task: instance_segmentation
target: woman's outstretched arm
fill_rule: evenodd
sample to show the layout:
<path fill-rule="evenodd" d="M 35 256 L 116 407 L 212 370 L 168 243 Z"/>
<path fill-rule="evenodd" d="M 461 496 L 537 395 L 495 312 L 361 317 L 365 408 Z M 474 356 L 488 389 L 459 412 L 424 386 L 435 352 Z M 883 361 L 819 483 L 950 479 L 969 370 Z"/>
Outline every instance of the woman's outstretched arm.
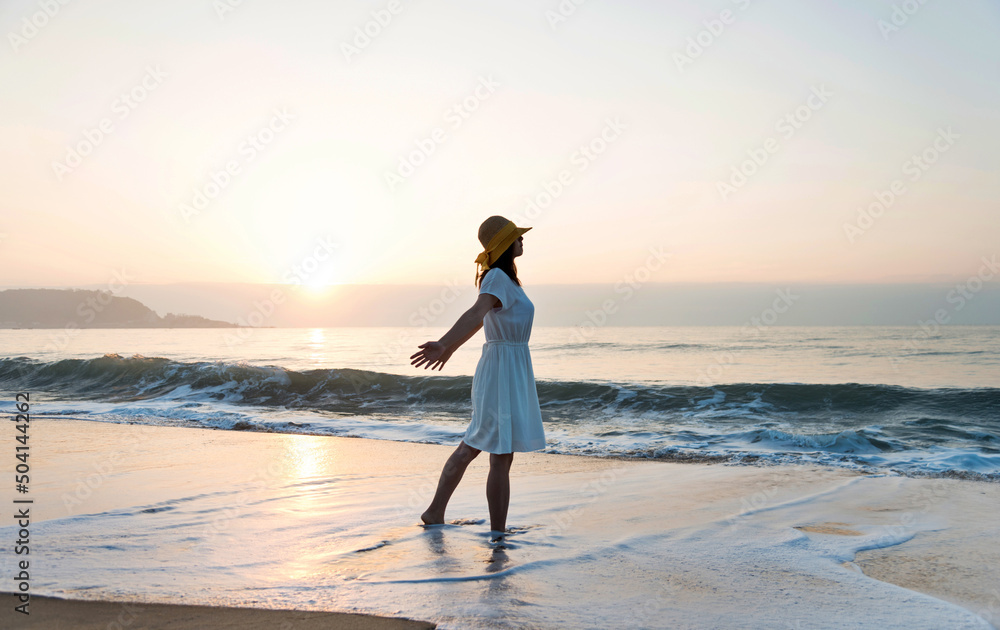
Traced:
<path fill-rule="evenodd" d="M 428 368 L 441 370 L 454 351 L 474 335 L 483 326 L 483 319 L 488 312 L 501 303 L 497 297 L 487 293 L 480 293 L 475 304 L 460 317 L 448 332 L 438 342 L 427 342 L 418 346 L 421 350 L 411 356 L 411 364 L 419 368 L 422 364 L 426 370 Z"/>

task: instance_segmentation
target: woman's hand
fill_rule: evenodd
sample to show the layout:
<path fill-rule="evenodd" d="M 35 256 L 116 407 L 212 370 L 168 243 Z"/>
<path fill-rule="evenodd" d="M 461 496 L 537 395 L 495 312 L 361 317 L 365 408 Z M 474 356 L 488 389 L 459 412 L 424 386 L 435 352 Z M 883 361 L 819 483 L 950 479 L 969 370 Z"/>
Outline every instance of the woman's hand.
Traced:
<path fill-rule="evenodd" d="M 412 359 L 411 364 L 418 368 L 423 364 L 425 369 L 429 368 L 441 370 L 452 354 L 453 350 L 449 350 L 446 346 L 438 342 L 431 341 L 417 346 L 422 349 L 410 357 Z"/>

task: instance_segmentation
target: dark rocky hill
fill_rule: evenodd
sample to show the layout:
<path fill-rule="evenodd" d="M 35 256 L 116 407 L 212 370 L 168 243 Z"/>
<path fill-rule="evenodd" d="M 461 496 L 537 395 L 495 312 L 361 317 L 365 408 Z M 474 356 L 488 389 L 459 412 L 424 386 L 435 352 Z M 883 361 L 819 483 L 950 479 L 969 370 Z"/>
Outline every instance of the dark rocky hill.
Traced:
<path fill-rule="evenodd" d="M 163 317 L 135 299 L 115 296 L 107 291 L 72 289 L 10 289 L 0 292 L 0 328 L 63 328 L 67 327 L 88 328 L 211 328 L 236 327 L 231 323 L 207 319 L 201 316 L 169 313 Z"/>

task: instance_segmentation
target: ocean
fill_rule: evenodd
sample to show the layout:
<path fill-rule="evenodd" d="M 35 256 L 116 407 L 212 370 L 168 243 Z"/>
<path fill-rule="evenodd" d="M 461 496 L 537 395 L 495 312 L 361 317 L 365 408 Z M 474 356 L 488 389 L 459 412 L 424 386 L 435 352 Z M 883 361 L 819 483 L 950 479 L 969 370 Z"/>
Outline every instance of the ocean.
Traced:
<path fill-rule="evenodd" d="M 761 327 L 535 327 L 530 345 L 549 452 L 590 456 L 709 461 L 759 465 L 806 463 L 909 476 L 938 475 L 1000 480 L 1000 327 Z M 230 430 L 346 436 L 440 444 L 458 444 L 470 417 L 470 385 L 483 341 L 481 332 L 460 348 L 441 372 L 412 368 L 408 359 L 420 343 L 441 337 L 445 328 L 1 330 L 0 333 L 0 410 L 13 411 L 15 392 L 30 392 L 33 416 Z"/>

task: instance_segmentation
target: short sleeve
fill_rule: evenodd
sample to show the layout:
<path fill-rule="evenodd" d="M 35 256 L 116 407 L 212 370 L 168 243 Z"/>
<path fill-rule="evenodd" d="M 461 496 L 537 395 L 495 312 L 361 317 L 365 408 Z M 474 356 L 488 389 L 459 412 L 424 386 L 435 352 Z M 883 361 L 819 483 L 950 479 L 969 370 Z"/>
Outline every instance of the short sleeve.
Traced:
<path fill-rule="evenodd" d="M 509 298 L 509 287 L 510 281 L 503 270 L 498 268 L 493 268 L 487 272 L 482 281 L 479 294 L 487 293 L 497 297 L 501 302 L 502 308 L 508 307 L 510 303 Z"/>

